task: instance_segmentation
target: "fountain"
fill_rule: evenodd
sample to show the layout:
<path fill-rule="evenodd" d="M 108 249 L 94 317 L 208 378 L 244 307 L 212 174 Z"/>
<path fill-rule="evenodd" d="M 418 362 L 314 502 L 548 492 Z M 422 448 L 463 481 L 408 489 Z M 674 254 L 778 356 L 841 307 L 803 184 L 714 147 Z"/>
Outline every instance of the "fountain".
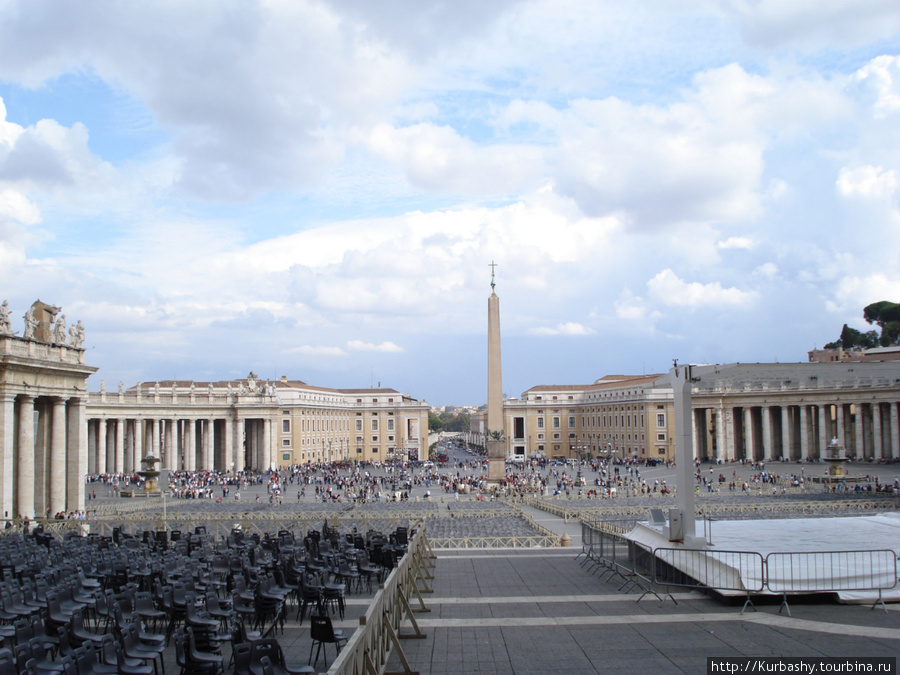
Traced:
<path fill-rule="evenodd" d="M 156 463 L 161 461 L 151 453 L 141 459 L 142 470 L 136 473 L 144 479 L 144 492 L 148 495 L 159 495 L 158 479 L 160 475 L 160 471 L 156 469 Z"/>
<path fill-rule="evenodd" d="M 832 438 L 821 459 L 828 464 L 828 470 L 825 475 L 812 478 L 815 482 L 832 484 L 846 482 L 858 482 L 866 480 L 862 477 L 849 474 L 845 466 L 845 462 L 849 461 L 842 446 L 837 438 Z"/>

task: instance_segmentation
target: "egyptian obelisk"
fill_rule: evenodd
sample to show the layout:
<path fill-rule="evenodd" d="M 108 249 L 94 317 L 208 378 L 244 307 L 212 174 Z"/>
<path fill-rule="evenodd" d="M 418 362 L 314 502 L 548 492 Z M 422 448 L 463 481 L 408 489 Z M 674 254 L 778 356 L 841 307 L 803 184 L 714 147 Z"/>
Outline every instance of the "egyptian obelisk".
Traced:
<path fill-rule="evenodd" d="M 488 300 L 488 389 L 487 430 L 488 482 L 495 484 L 505 483 L 506 442 L 503 407 L 499 300 L 495 292 L 495 282 L 494 269 L 497 265 L 492 261 L 491 294 Z"/>

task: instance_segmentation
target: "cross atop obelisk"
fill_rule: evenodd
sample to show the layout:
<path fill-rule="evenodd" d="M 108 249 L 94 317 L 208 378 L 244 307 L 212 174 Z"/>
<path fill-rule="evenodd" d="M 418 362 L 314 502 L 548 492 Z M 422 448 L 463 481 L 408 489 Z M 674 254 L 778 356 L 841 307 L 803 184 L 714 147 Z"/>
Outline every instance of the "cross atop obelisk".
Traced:
<path fill-rule="evenodd" d="M 487 432 L 488 478 L 490 483 L 499 484 L 505 482 L 505 470 L 506 448 L 502 387 L 499 299 L 495 292 L 495 269 L 498 265 L 493 261 L 489 264 L 492 270 L 491 279 L 491 294 L 488 300 L 488 385 Z"/>

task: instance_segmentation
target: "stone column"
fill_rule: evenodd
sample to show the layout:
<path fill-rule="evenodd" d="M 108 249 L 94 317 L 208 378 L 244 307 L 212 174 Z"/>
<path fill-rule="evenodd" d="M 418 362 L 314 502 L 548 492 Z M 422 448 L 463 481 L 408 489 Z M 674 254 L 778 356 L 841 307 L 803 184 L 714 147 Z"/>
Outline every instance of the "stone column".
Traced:
<path fill-rule="evenodd" d="M 49 501 L 48 506 L 51 516 L 55 516 L 59 511 L 66 511 L 66 400 L 59 398 L 53 398 L 52 403 L 49 466 Z"/>
<path fill-rule="evenodd" d="M 196 471 L 196 431 L 195 420 L 189 418 L 185 423 L 185 441 L 184 445 L 185 463 L 185 471 Z"/>
<path fill-rule="evenodd" d="M 234 458 L 234 438 L 233 427 L 235 423 L 231 417 L 227 417 L 223 420 L 224 434 L 224 458 L 225 466 L 222 470 L 229 471 L 233 471 L 237 469 Z"/>
<path fill-rule="evenodd" d="M 836 435 L 839 440 L 840 444 L 846 448 L 847 443 L 846 440 L 846 434 L 844 414 L 844 404 L 839 401 L 836 405 L 836 421 L 837 431 Z"/>
<path fill-rule="evenodd" d="M 800 421 L 800 454 L 801 460 L 808 460 L 810 456 L 809 421 L 808 416 L 808 406 L 804 404 L 799 405 Z"/>
<path fill-rule="evenodd" d="M 890 402 L 890 417 L 891 439 L 891 458 L 896 460 L 900 454 L 898 454 L 898 450 L 900 450 L 900 418 L 898 418 L 898 404 L 895 402 Z"/>
<path fill-rule="evenodd" d="M 881 411 L 881 403 L 875 400 L 872 404 L 873 428 L 873 442 L 874 458 L 876 461 L 883 458 L 883 435 Z"/>
<path fill-rule="evenodd" d="M 115 469 L 116 455 L 116 430 L 118 423 L 118 419 L 106 420 L 106 448 L 105 473 L 114 473 Z"/>
<path fill-rule="evenodd" d="M 866 458 L 868 453 L 866 453 L 864 427 L 865 429 L 864 418 L 864 404 L 856 402 L 855 407 L 854 423 L 855 431 L 855 443 L 854 454 L 859 458 Z"/>
<path fill-rule="evenodd" d="M 152 419 L 148 421 L 147 428 L 147 442 L 145 446 L 145 451 L 144 456 L 152 454 L 154 457 L 158 456 L 157 449 L 157 420 Z"/>
<path fill-rule="evenodd" d="M 173 470 L 177 470 L 181 468 L 180 459 L 178 451 L 178 419 L 173 419 L 169 421 L 169 432 L 166 436 L 165 446 L 166 448 L 166 468 L 170 468 Z"/>
<path fill-rule="evenodd" d="M 165 429 L 166 420 L 162 419 L 157 419 L 157 430 L 155 452 L 155 456 L 162 459 L 164 452 L 163 440 L 166 436 Z M 156 465 L 159 468 L 165 465 L 161 464 Z"/>
<path fill-rule="evenodd" d="M 17 445 L 18 459 L 16 469 L 17 497 L 15 515 L 34 519 L 35 468 L 34 463 L 34 397 L 24 395 L 19 398 L 19 421 Z"/>
<path fill-rule="evenodd" d="M 790 409 L 788 405 L 781 405 L 781 429 L 782 441 L 781 458 L 787 460 L 792 459 L 791 446 L 791 441 L 792 437 L 791 430 Z"/>
<path fill-rule="evenodd" d="M 724 408 L 720 407 L 715 410 L 716 453 L 717 459 L 728 460 L 730 457 L 727 446 L 727 432 L 726 427 L 727 423 Z"/>
<path fill-rule="evenodd" d="M 750 460 L 755 459 L 755 448 L 757 441 L 753 423 L 752 408 L 748 406 L 742 408 L 743 430 L 743 444 L 744 460 Z"/>
<path fill-rule="evenodd" d="M 15 430 L 15 417 L 16 411 L 15 394 L 3 392 L 0 396 L 0 449 L 3 453 L 0 457 L 0 517 L 11 518 L 16 515 L 13 504 L 13 481 L 15 473 L 14 462 Z"/>
<path fill-rule="evenodd" d="M 208 419 L 204 421 L 204 445 L 203 470 L 213 470 L 215 467 L 213 451 L 214 431 L 214 419 Z"/>
<path fill-rule="evenodd" d="M 115 464 L 114 473 L 124 473 L 125 446 L 125 427 L 126 421 L 123 417 L 117 420 L 116 431 Z"/>
<path fill-rule="evenodd" d="M 260 467 L 261 472 L 269 469 L 272 464 L 271 439 L 271 421 L 268 419 L 262 419 L 262 452 L 261 454 L 264 459 L 264 465 Z"/>
<path fill-rule="evenodd" d="M 775 448 L 775 444 L 772 436 L 771 415 L 771 406 L 762 406 L 761 411 L 762 435 L 762 452 L 761 459 L 766 461 L 776 459 Z"/>
<path fill-rule="evenodd" d="M 67 471 L 66 509 L 70 511 L 85 510 L 85 482 L 84 478 L 87 471 L 86 405 L 86 399 L 70 399 L 68 407 L 67 458 Z"/>
<path fill-rule="evenodd" d="M 827 456 L 827 447 L 830 442 L 829 431 L 829 410 L 830 406 L 819 405 L 817 409 L 819 418 L 818 421 L 819 434 L 818 455 L 819 458 Z"/>
<path fill-rule="evenodd" d="M 101 418 L 97 420 L 97 433 L 96 462 L 95 470 L 98 475 L 106 472 L 107 432 L 107 425 L 106 420 Z"/>
<path fill-rule="evenodd" d="M 141 466 L 140 461 L 143 457 L 143 450 L 145 431 L 145 421 L 141 418 L 134 419 L 134 444 L 131 468 L 132 472 L 138 470 Z"/>

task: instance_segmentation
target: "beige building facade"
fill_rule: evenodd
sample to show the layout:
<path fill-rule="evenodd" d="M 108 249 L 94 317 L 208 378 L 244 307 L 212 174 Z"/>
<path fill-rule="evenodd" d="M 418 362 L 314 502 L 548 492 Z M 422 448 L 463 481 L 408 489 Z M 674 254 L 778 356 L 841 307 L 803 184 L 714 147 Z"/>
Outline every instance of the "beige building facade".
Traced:
<path fill-rule="evenodd" d="M 900 459 L 900 361 L 766 364 L 726 364 L 715 367 L 714 372 L 693 383 L 692 408 L 694 457 L 703 460 L 812 460 L 823 456 L 830 441 L 836 437 L 850 456 L 877 461 Z M 662 375 L 607 376 L 589 385 L 549 385 L 532 387 L 519 398 L 503 402 L 509 455 L 575 458 L 584 456 L 644 460 L 674 460 L 675 444 L 673 391 Z M 473 427 L 472 436 L 477 439 L 479 429 Z"/>
<path fill-rule="evenodd" d="M 379 461 L 394 456 L 418 457 L 426 442 L 428 405 L 391 389 L 329 389 L 294 380 L 261 381 L 253 372 L 246 379 L 215 382 L 169 381 L 146 383 L 110 394 L 101 383 L 101 391 L 90 395 L 87 405 L 87 465 L 89 473 L 118 473 L 139 470 L 141 457 L 151 454 L 161 459 L 161 466 L 174 470 L 227 472 L 248 469 L 262 471 L 290 465 L 335 461 Z"/>
<path fill-rule="evenodd" d="M 658 386 L 659 375 L 644 376 L 607 376 L 589 385 L 550 385 L 533 387 L 522 394 L 521 398 L 508 400 L 505 406 L 507 435 L 510 440 L 509 454 L 528 456 L 541 453 L 549 458 L 559 457 L 566 458 L 613 456 L 640 459 L 654 458 L 664 460 L 674 458 L 674 426 L 671 390 Z"/>
<path fill-rule="evenodd" d="M 86 426 L 87 378 L 98 369 L 84 364 L 83 333 L 80 321 L 67 331 L 64 316 L 59 308 L 37 301 L 25 313 L 25 330 L 20 337 L 10 327 L 8 303 L 4 301 L 0 307 L 0 455 L 0 508 L 4 518 L 22 517 L 27 518 L 83 509 L 87 450 L 85 430 Z"/>

